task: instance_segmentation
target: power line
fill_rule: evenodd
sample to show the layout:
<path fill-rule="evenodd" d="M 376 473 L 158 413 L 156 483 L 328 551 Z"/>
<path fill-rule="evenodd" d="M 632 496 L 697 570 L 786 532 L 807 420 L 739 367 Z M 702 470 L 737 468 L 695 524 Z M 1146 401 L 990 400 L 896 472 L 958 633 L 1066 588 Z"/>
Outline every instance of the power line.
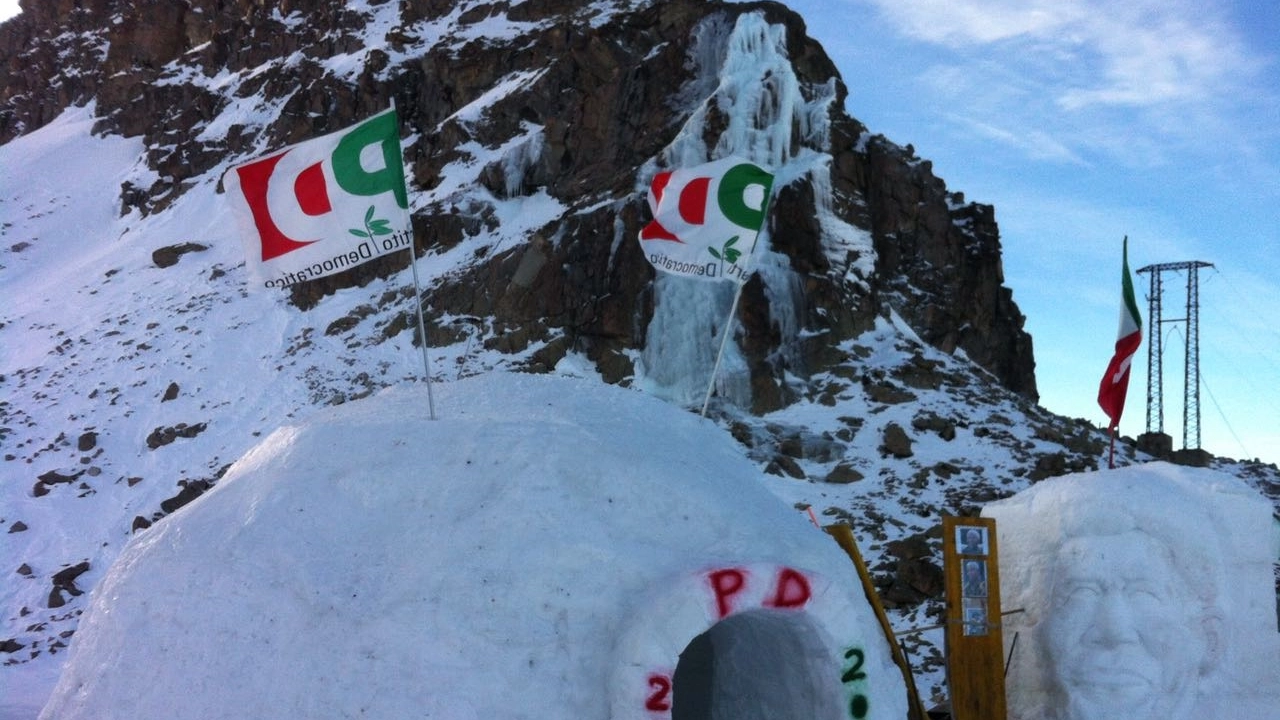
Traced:
<path fill-rule="evenodd" d="M 1239 364 L 1242 358 L 1224 355 L 1216 345 L 1210 344 L 1204 348 L 1209 365 L 1221 368 L 1226 376 L 1239 383 L 1243 383 L 1250 393 L 1248 397 L 1251 404 L 1264 406 L 1280 418 L 1280 405 L 1276 401 L 1275 387 L 1280 383 L 1280 369 L 1263 354 L 1251 355 L 1246 361 L 1262 360 L 1272 372 L 1259 374 L 1255 372 L 1256 368 L 1247 368 L 1242 371 Z"/>
<path fill-rule="evenodd" d="M 1274 323 L 1259 322 L 1247 328 L 1250 335 L 1246 339 L 1239 331 L 1239 317 L 1254 319 L 1275 317 L 1276 307 L 1265 308 L 1258 305 L 1254 295 L 1242 292 L 1237 282 L 1227 282 L 1215 285 L 1215 289 L 1226 289 L 1228 305 L 1237 309 L 1234 320 L 1225 315 L 1215 306 L 1209 306 L 1208 311 L 1215 317 L 1219 327 L 1229 328 L 1239 348 L 1248 351 L 1249 355 L 1267 366 L 1280 378 L 1280 365 L 1276 364 L 1272 352 L 1266 352 L 1264 348 L 1280 349 L 1280 331 Z M 1274 340 L 1273 346 L 1259 340 L 1255 333 L 1264 333 Z M 1206 280 L 1211 281 L 1224 276 L 1216 269 Z"/>
<path fill-rule="evenodd" d="M 1238 435 L 1226 417 L 1202 374 L 1200 381 L 1228 431 L 1242 450 L 1245 458 L 1256 457 L 1252 454 Z"/>

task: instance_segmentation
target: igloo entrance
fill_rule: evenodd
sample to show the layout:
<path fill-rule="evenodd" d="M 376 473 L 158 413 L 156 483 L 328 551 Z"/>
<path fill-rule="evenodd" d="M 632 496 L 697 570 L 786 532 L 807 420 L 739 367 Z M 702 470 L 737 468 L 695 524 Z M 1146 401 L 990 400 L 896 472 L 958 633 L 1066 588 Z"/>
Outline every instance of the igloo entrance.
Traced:
<path fill-rule="evenodd" d="M 759 609 L 730 615 L 693 639 L 680 655 L 672 680 L 671 720 L 798 720 L 833 719 L 843 717 L 841 703 L 843 693 L 831 653 L 812 620 L 805 612 Z"/>

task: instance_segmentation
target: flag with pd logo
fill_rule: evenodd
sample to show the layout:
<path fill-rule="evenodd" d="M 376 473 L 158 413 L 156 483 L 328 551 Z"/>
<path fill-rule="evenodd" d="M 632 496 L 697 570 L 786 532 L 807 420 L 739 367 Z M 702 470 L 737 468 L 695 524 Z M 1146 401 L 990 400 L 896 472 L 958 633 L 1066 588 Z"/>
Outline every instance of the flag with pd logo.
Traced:
<path fill-rule="evenodd" d="M 773 175 L 740 158 L 730 157 L 694 167 L 659 173 L 653 179 L 648 198 L 654 219 L 640 231 L 639 240 L 646 257 L 655 268 L 674 274 L 712 280 L 726 278 L 741 283 L 747 279 L 746 265 L 764 221 Z"/>
<path fill-rule="evenodd" d="M 266 288 L 282 288 L 350 269 L 392 251 L 409 248 L 413 242 L 396 111 L 392 108 L 347 129 L 299 143 L 269 156 L 234 167 L 226 175 L 227 192 L 240 225 L 253 285 Z"/>

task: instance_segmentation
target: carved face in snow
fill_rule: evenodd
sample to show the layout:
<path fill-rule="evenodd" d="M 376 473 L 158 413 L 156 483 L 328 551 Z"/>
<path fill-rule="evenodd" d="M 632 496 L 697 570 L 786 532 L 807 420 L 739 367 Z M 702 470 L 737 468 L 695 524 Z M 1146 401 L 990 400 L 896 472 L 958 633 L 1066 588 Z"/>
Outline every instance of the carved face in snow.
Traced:
<path fill-rule="evenodd" d="M 1052 594 L 1052 608 L 1043 625 L 1041 641 L 1049 656 L 1049 678 L 1057 697 L 1056 705 L 1066 720 L 1093 720 L 1121 716 L 1129 720 L 1181 720 L 1194 700 L 1203 678 L 1213 670 L 1218 652 L 1218 619 L 1212 608 L 1212 591 L 1202 587 L 1207 578 L 1179 574 L 1169 559 L 1176 550 L 1137 530 L 1117 535 L 1079 536 L 1065 542 L 1056 560 Z"/>

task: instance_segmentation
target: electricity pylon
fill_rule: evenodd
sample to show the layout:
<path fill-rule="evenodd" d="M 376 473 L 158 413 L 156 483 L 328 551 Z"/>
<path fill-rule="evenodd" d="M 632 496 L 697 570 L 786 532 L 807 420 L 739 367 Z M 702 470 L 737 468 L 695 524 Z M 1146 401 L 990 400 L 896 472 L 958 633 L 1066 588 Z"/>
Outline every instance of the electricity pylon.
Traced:
<path fill-rule="evenodd" d="M 1148 347 L 1147 433 L 1163 433 L 1164 417 L 1163 388 L 1163 334 L 1161 327 L 1163 323 L 1186 322 L 1185 344 L 1183 415 L 1183 449 L 1200 449 L 1199 331 L 1198 312 L 1199 307 L 1198 270 L 1203 267 L 1214 267 L 1211 263 L 1199 261 L 1154 264 L 1138 269 L 1137 273 L 1150 275 L 1149 307 L 1148 322 L 1150 334 Z M 1185 317 L 1164 319 L 1162 313 L 1163 272 L 1187 271 L 1186 298 Z"/>

